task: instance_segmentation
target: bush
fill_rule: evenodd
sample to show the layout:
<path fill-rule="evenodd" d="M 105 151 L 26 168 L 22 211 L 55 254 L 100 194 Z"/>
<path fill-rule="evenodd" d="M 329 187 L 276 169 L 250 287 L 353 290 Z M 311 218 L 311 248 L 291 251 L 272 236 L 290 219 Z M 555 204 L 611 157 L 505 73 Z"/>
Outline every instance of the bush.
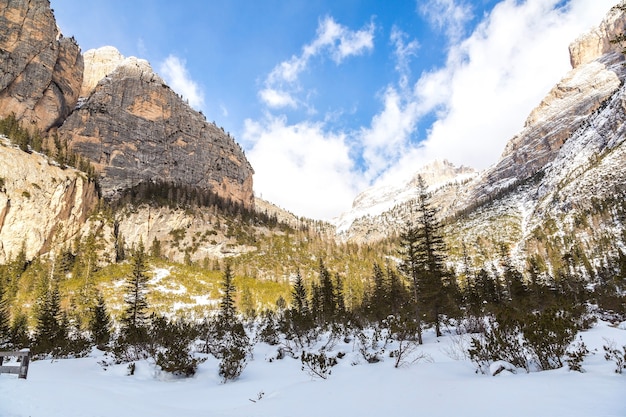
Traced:
<path fill-rule="evenodd" d="M 522 329 L 525 341 L 524 345 L 528 348 L 541 370 L 557 369 L 563 366 L 563 359 L 566 353 L 568 347 L 575 337 L 577 332 L 577 318 L 568 310 L 547 309 L 539 313 L 530 314 L 524 321 Z"/>
<path fill-rule="evenodd" d="M 326 380 L 331 373 L 331 368 L 337 364 L 337 360 L 336 357 L 329 357 L 323 352 L 315 353 L 303 351 L 301 355 L 302 369 L 304 371 L 306 370 L 313 377 L 319 377 Z"/>
<path fill-rule="evenodd" d="M 584 343 L 581 338 L 579 342 L 574 345 L 572 350 L 569 350 L 566 355 L 567 356 L 566 360 L 570 371 L 584 372 L 582 365 L 585 357 L 590 353 L 588 349 Z"/>
<path fill-rule="evenodd" d="M 615 373 L 622 374 L 624 369 L 626 369 L 626 344 L 621 350 L 615 346 L 615 341 L 608 341 L 608 344 L 603 346 L 605 353 L 605 359 L 608 361 L 612 361 L 616 364 Z"/>
<path fill-rule="evenodd" d="M 150 332 L 150 337 L 152 344 L 153 355 L 156 363 L 163 371 L 171 373 L 175 375 L 188 377 L 194 375 L 196 372 L 199 360 L 193 357 L 193 344 L 197 337 L 197 333 L 193 326 L 181 320 L 177 321 L 169 321 L 163 317 L 153 317 Z"/>
<path fill-rule="evenodd" d="M 484 374 L 488 373 L 489 367 L 492 362 L 499 360 L 505 361 L 519 368 L 529 369 L 527 357 L 527 352 L 520 336 L 521 332 L 519 323 L 512 318 L 500 316 L 499 321 L 495 318 L 490 318 L 485 333 L 480 337 L 472 337 L 470 346 L 468 353 L 470 360 L 477 365 L 477 371 Z"/>

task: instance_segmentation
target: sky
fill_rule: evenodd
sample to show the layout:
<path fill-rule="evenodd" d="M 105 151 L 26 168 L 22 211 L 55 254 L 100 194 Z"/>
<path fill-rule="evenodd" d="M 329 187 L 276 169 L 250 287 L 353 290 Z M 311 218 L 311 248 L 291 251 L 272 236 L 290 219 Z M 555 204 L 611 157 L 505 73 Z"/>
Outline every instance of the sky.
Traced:
<path fill-rule="evenodd" d="M 230 0 L 226 1 L 182 0 L 176 2 L 161 0 L 50 0 L 63 35 L 75 37 L 83 51 L 108 45 L 114 46 L 124 55 L 147 59 L 155 71 L 194 108 L 231 134 L 242 146 L 255 171 L 254 194 L 300 216 L 329 220 L 350 209 L 356 195 L 371 186 L 406 181 L 424 164 L 439 159 L 483 170 L 496 162 L 508 140 L 521 129 L 528 114 L 571 68 L 567 45 L 600 22 L 617 0 L 350 0 Z"/>

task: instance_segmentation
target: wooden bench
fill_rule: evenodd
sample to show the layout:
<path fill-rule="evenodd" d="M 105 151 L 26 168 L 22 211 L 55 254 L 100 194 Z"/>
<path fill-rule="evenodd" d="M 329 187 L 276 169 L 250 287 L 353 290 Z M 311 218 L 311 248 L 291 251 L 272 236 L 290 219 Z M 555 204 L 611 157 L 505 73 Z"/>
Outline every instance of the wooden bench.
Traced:
<path fill-rule="evenodd" d="M 19 351 L 0 351 L 0 373 L 18 374 L 18 378 L 25 379 L 27 378 L 28 370 L 30 359 L 30 349 L 23 349 Z M 19 365 L 13 366 L 3 366 L 4 358 L 7 357 L 17 357 L 22 359 Z"/>

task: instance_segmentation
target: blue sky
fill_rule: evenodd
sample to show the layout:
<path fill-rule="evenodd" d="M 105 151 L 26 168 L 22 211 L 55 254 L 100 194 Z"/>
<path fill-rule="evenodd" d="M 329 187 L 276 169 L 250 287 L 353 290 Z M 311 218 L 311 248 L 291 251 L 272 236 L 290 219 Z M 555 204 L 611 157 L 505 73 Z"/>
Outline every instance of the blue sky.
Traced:
<path fill-rule="evenodd" d="M 186 97 L 191 105 L 234 136 L 243 147 L 256 172 L 254 178 L 256 194 L 299 215 L 327 220 L 350 208 L 355 195 L 372 185 L 406 180 L 425 162 L 445 158 L 456 164 L 483 169 L 496 162 L 507 141 L 521 128 L 528 114 L 570 68 L 567 45 L 579 35 L 597 24 L 617 0 L 387 0 L 230 0 L 218 1 L 110 0 L 106 1 L 50 0 L 63 35 L 75 37 L 83 51 L 112 44 L 124 55 L 147 59 L 172 88 Z"/>

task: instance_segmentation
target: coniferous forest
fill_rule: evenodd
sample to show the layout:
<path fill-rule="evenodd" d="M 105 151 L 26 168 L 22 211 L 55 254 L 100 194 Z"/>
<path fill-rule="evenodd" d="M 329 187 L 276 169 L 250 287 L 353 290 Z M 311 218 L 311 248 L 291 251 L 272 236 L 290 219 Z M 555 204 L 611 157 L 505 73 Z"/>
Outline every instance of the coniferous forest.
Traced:
<path fill-rule="evenodd" d="M 471 335 L 471 345 L 465 350 L 478 372 L 487 373 L 492 363 L 502 360 L 530 372 L 565 367 L 580 371 L 588 348 L 575 337 L 600 318 L 611 321 L 626 320 L 626 255 L 619 249 L 608 252 L 599 268 L 583 267 L 586 257 L 563 253 L 559 267 L 547 271 L 546 260 L 537 255 L 528 258 L 523 269 L 511 258 L 504 244 L 493 261 L 480 266 L 463 247 L 462 257 L 449 255 L 445 225 L 439 217 L 421 178 L 413 216 L 398 235 L 373 245 L 336 242 L 323 229 L 303 220 L 299 227 L 280 222 L 275 216 L 254 212 L 195 189 L 166 184 L 145 184 L 128 191 L 115 202 L 102 202 L 94 215 L 114 217 L 116 212 L 145 204 L 188 210 L 210 210 L 229 223 L 238 239 L 266 248 L 262 252 L 193 262 L 188 256 L 183 264 L 167 259 L 158 240 L 130 245 L 116 232 L 114 259 L 103 255 L 105 237 L 96 230 L 60 250 L 28 260 L 23 250 L 0 268 L 0 351 L 30 347 L 35 359 L 81 357 L 95 348 L 109 353 L 112 363 L 127 363 L 131 375 L 136 361 L 149 358 L 164 372 L 191 377 L 208 354 L 220 360 L 218 372 L 224 382 L 234 380 L 244 372 L 254 344 L 262 342 L 277 346 L 278 356 L 299 358 L 303 369 L 317 377 L 327 378 L 340 357 L 328 356 L 326 346 L 336 340 L 354 340 L 364 360 L 373 364 L 388 354 L 399 367 L 423 342 L 423 331 L 431 328 L 438 337 L 449 331 Z M 171 275 L 175 270 L 179 285 L 196 286 L 209 302 L 177 314 L 173 292 L 161 290 L 157 274 Z M 2 122 L 3 132 L 19 139 L 29 152 L 36 141 L 9 117 Z M 606 343 L 606 356 L 622 372 L 626 348 Z M 260 235 L 251 225 L 271 231 Z M 77 167 L 92 173 L 90 166 L 79 163 Z M 329 341 L 319 349 L 319 340 Z"/>

